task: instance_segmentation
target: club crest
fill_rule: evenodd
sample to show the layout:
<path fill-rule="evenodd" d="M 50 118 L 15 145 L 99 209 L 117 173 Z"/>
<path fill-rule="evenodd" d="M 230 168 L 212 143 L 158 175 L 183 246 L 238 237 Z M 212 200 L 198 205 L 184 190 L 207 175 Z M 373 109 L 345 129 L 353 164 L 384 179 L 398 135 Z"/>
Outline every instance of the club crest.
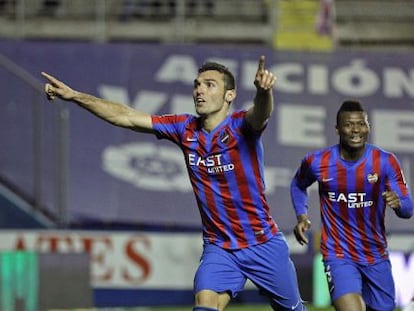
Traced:
<path fill-rule="evenodd" d="M 372 184 L 376 183 L 378 180 L 378 174 L 376 173 L 372 174 L 368 174 L 367 177 L 368 182 Z"/>
<path fill-rule="evenodd" d="M 221 133 L 221 134 L 219 138 L 220 142 L 224 144 L 228 144 L 230 139 L 230 135 L 226 132 L 225 132 Z"/>

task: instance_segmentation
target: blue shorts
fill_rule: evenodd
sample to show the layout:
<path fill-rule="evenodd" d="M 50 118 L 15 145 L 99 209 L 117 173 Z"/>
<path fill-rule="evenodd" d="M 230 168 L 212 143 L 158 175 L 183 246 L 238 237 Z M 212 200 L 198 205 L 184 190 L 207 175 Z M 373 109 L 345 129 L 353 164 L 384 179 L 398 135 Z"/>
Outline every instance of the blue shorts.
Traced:
<path fill-rule="evenodd" d="M 226 250 L 213 244 L 207 244 L 205 245 L 198 269 L 195 276 L 194 285 L 195 293 L 206 289 L 221 293 L 227 292 L 232 298 L 236 297 L 238 293 L 242 291 L 247 279 L 248 279 L 258 287 L 261 293 L 269 297 L 272 307 L 276 310 L 305 310 L 299 293 L 295 268 L 290 258 L 287 243 L 282 233 L 279 232 L 277 235 L 267 242 L 247 248 L 238 250 Z"/>
<path fill-rule="evenodd" d="M 367 305 L 374 310 L 391 311 L 395 309 L 395 288 L 392 273 L 391 264 L 389 260 L 384 260 L 374 264 L 362 264 L 356 263 L 350 260 L 342 259 L 331 259 L 324 260 L 325 272 L 327 278 L 329 291 L 331 296 L 331 300 L 334 301 L 345 294 L 354 293 L 360 294 Z"/>

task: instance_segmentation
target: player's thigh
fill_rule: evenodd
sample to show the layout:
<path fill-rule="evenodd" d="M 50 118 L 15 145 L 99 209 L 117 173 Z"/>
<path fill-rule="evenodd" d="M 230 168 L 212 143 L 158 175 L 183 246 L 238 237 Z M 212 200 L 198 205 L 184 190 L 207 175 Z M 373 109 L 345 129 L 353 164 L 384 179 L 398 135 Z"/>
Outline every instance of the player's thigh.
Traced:
<path fill-rule="evenodd" d="M 348 294 L 357 294 L 362 297 L 362 277 L 357 265 L 350 260 L 340 259 L 333 259 L 331 260 L 324 260 L 325 271 L 325 275 L 327 279 L 329 292 L 333 302 L 337 300 L 341 297 Z"/>
<path fill-rule="evenodd" d="M 204 290 L 210 290 L 220 294 L 228 293 L 232 299 L 234 297 L 243 289 L 247 278 L 242 274 L 238 265 L 233 259 L 231 253 L 224 250 L 217 246 L 211 244 L 205 246 L 203 252 L 198 269 L 197 269 L 194 280 L 194 290 L 196 294 Z"/>
<path fill-rule="evenodd" d="M 362 272 L 364 275 L 364 280 L 362 288 L 362 296 L 367 304 L 372 310 L 391 311 L 395 309 L 395 287 L 392 272 L 391 264 L 389 260 L 385 260 L 380 262 L 363 268 Z"/>
<path fill-rule="evenodd" d="M 294 265 L 290 258 L 288 246 L 285 239 L 282 234 L 278 234 L 267 242 L 253 247 L 246 251 L 248 260 L 246 260 L 243 270 L 248 278 L 259 288 L 262 293 L 270 298 L 272 305 L 275 310 L 296 310 L 295 308 L 301 310 L 302 300 L 299 293 L 296 270 Z"/>

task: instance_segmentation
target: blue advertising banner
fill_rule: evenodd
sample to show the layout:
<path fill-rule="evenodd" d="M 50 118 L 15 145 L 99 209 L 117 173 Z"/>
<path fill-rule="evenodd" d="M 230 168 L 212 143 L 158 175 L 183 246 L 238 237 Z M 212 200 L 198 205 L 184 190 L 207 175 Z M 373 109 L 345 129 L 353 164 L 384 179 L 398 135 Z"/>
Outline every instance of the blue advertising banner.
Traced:
<path fill-rule="evenodd" d="M 241 109 L 251 104 L 255 91 L 253 81 L 259 56 L 266 55 L 266 67 L 276 73 L 275 110 L 264 134 L 266 186 L 272 214 L 282 229 L 291 231 L 296 221 L 289 195 L 290 181 L 303 156 L 308 152 L 338 142 L 335 127 L 336 112 L 343 100 L 351 98 L 361 100 L 367 109 L 372 127 L 370 141 L 396 154 L 400 160 L 408 183 L 412 186 L 414 146 L 414 57 L 412 53 L 347 52 L 315 53 L 277 51 L 261 47 L 241 46 L 135 44 L 103 44 L 56 42 L 0 42 L 0 53 L 43 83 L 39 72 L 45 71 L 55 76 L 77 90 L 122 103 L 152 114 L 194 112 L 191 91 L 198 66 L 208 59 L 224 63 L 235 73 L 238 83 L 234 109 Z M 180 150 L 170 143 L 158 140 L 153 136 L 110 126 L 73 104 L 63 103 L 51 104 L 42 96 L 36 101 L 38 93 L 0 65 L 0 82 L 2 93 L 2 104 L 0 108 L 0 137 L 3 150 L 0 155 L 0 175 L 30 194 L 37 186 L 31 177 L 36 169 L 34 151 L 40 151 L 43 205 L 53 213 L 60 207 L 55 204 L 59 189 L 57 177 L 62 167 L 59 158 L 61 140 L 68 138 L 68 170 L 65 202 L 69 221 L 90 220 L 115 223 L 141 223 L 197 227 L 201 224 Z M 413 230 L 413 220 L 401 220 L 391 213 L 387 216 L 388 228 L 396 230 Z M 319 219 L 317 193 L 315 186 L 311 191 L 310 213 L 316 224 Z M 69 126 L 67 133 L 60 131 L 58 115 L 62 106 L 67 109 Z M 41 134 L 38 138 L 32 130 L 37 127 Z M 35 115 L 40 115 L 40 125 L 36 123 Z"/>

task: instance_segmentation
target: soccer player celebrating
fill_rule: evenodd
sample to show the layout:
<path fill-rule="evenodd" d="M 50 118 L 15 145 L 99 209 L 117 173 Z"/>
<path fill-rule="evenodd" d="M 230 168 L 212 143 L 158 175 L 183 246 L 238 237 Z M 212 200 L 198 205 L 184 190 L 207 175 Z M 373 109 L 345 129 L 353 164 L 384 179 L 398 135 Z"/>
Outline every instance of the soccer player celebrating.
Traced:
<path fill-rule="evenodd" d="M 294 229 L 295 236 L 300 244 L 308 243 L 305 232 L 310 229 L 311 223 L 307 216 L 308 205 L 307 188 L 316 181 L 319 186 L 321 221 L 321 236 L 320 247 L 332 302 L 337 311 L 361 311 L 370 310 L 393 311 L 395 306 L 395 293 L 391 267 L 388 255 L 384 222 L 386 206 L 392 209 L 399 218 L 410 218 L 413 213 L 413 202 L 398 161 L 393 154 L 367 142 L 370 127 L 367 114 L 359 102 L 350 100 L 344 102 L 337 113 L 336 131 L 339 136 L 339 143 L 321 150 L 311 152 L 305 156 L 291 183 L 291 197 L 298 221 Z"/>
<path fill-rule="evenodd" d="M 270 301 L 273 310 L 306 310 L 299 293 L 295 268 L 290 258 L 286 240 L 271 216 L 264 192 L 263 159 L 263 149 L 261 137 L 273 109 L 273 88 L 277 78 L 264 67 L 265 58 L 261 55 L 254 81 L 256 92 L 252 106 L 246 110 L 241 110 L 230 113 L 230 107 L 236 96 L 236 88 L 234 76 L 224 65 L 211 62 L 206 63 L 199 68 L 197 77 L 194 81 L 192 93 L 197 116 L 187 114 L 175 115 L 150 115 L 122 104 L 112 102 L 76 91 L 47 73 L 41 73 L 49 81 L 45 85 L 45 91 L 49 99 L 59 98 L 73 102 L 111 124 L 136 131 L 155 134 L 158 138 L 170 140 L 180 147 L 183 153 L 201 217 L 204 243 L 202 256 L 194 279 L 195 305 L 193 311 L 211 311 L 224 310 L 228 303 L 242 290 L 247 279 L 251 280 Z"/>

